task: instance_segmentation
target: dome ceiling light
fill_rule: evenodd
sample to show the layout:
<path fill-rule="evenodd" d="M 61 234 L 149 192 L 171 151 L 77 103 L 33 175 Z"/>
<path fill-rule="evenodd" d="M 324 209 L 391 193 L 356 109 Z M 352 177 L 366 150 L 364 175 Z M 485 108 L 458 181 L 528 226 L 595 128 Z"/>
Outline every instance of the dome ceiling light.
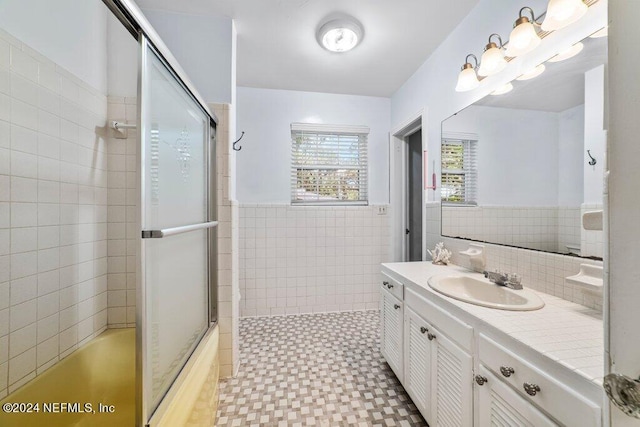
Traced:
<path fill-rule="evenodd" d="M 342 19 L 337 19 L 329 21 L 322 25 L 318 30 L 316 36 L 319 44 L 324 48 L 332 52 L 343 53 L 351 50 L 357 46 L 362 40 L 364 33 L 361 25 L 354 18 L 346 18 Z"/>

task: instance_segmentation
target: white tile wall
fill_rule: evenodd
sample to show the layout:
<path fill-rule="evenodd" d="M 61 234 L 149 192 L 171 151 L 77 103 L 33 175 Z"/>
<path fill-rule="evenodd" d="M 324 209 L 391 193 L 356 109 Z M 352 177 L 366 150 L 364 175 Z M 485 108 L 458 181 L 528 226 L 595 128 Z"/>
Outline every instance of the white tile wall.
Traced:
<path fill-rule="evenodd" d="M 107 324 L 107 163 L 106 140 L 107 97 L 12 37 L 0 32 L 0 398 L 13 391 L 104 330 Z"/>
<path fill-rule="evenodd" d="M 240 304 L 241 316 L 274 315 L 301 313 L 374 309 L 378 307 L 380 263 L 391 261 L 390 215 L 377 215 L 377 206 L 357 207 L 304 207 L 285 205 L 258 205 L 242 204 L 240 208 L 240 289 L 242 297 Z"/>
<path fill-rule="evenodd" d="M 108 263 L 108 327 L 114 328 L 135 326 L 136 308 L 136 260 L 139 224 L 137 177 L 137 151 L 139 146 L 135 130 L 125 130 L 126 139 L 116 138 L 117 131 L 109 128 L 108 157 L 108 206 L 107 211 Z M 109 121 L 115 120 L 127 123 L 137 123 L 137 98 L 108 97 L 108 115 Z"/>
<path fill-rule="evenodd" d="M 571 244 L 580 246 L 580 209 L 568 207 L 485 206 L 471 207 L 445 207 L 443 209 L 443 234 L 449 236 L 463 237 L 475 240 L 488 241 L 534 249 L 564 253 L 568 252 L 566 245 Z"/>
<path fill-rule="evenodd" d="M 486 263 L 486 270 L 496 269 L 520 274 L 524 286 L 537 290 L 601 311 L 602 307 L 602 297 L 596 297 L 584 292 L 579 288 L 565 282 L 565 277 L 578 274 L 581 263 L 602 266 L 602 261 L 599 261 L 578 257 L 503 246 L 485 243 Z M 440 224 L 441 212 L 439 203 L 428 203 L 426 207 L 427 227 L 426 237 L 427 241 L 427 247 L 434 247 L 437 242 L 444 241 L 447 248 L 452 251 L 452 263 L 471 268 L 468 258 L 457 253 L 468 248 L 469 242 L 461 239 L 442 237 L 440 233 Z"/>
<path fill-rule="evenodd" d="M 216 167 L 218 218 L 219 224 L 217 228 L 218 246 L 218 319 L 220 330 L 219 355 L 220 359 L 220 377 L 232 377 L 237 371 L 239 364 L 239 302 L 240 298 L 239 285 L 239 270 L 238 247 L 239 226 L 238 203 L 230 197 L 234 171 L 232 167 L 234 151 L 230 149 L 231 142 L 229 133 L 231 106 L 227 104 L 208 104 L 219 119 L 216 135 L 217 162 Z"/>

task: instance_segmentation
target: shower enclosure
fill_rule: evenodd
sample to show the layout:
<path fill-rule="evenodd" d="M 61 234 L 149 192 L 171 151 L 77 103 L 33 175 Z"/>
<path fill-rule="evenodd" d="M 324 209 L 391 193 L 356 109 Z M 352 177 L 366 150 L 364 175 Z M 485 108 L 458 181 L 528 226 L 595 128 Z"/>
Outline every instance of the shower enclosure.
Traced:
<path fill-rule="evenodd" d="M 87 402 L 97 412 L 71 410 L 63 415 L 0 413 L 0 426 L 155 425 L 174 392 L 170 391 L 200 345 L 217 324 L 216 203 L 216 120 L 177 62 L 132 0 L 12 0 L 0 3 L 0 404 L 34 402 Z M 114 405 L 116 412 L 100 409 Z M 131 80 L 125 91 L 123 80 Z M 121 55 L 125 47 L 131 55 Z"/>

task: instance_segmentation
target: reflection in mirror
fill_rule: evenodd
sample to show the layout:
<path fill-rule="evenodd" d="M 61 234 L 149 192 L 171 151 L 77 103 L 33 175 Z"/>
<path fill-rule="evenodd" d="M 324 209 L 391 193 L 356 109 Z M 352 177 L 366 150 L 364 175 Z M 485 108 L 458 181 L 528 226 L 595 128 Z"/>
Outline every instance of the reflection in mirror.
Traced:
<path fill-rule="evenodd" d="M 602 210 L 603 170 L 606 141 L 604 126 L 604 69 L 607 59 L 607 38 L 601 37 L 582 40 L 582 49 L 574 47 L 575 56 L 563 59 L 563 53 L 536 70 L 513 82 L 513 91 L 499 95 L 489 95 L 442 122 L 441 179 L 442 235 L 473 240 L 585 257 L 603 258 L 603 231 L 585 229 L 582 225 L 583 213 Z"/>

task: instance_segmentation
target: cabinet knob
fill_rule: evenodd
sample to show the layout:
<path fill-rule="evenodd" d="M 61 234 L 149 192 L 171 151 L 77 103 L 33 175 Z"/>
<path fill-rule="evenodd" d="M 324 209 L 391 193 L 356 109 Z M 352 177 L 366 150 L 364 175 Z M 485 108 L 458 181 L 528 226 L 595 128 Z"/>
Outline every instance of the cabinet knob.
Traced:
<path fill-rule="evenodd" d="M 428 333 L 428 335 L 427 335 L 429 340 L 432 341 L 430 340 L 436 339 L 436 336 L 434 334 L 430 333 Z"/>
<path fill-rule="evenodd" d="M 536 384 L 532 383 L 524 383 L 523 386 L 526 393 L 531 396 L 535 396 L 537 393 L 541 391 L 540 387 Z"/>
<path fill-rule="evenodd" d="M 420 331 L 423 335 L 424 334 L 429 331 L 428 330 L 426 327 L 420 327 Z"/>
<path fill-rule="evenodd" d="M 400 309 L 400 305 L 396 304 L 394 304 L 394 309 Z"/>
<path fill-rule="evenodd" d="M 480 375 L 476 375 L 475 378 L 476 383 L 481 386 L 483 386 L 489 380 L 485 377 Z"/>
<path fill-rule="evenodd" d="M 508 378 L 509 377 L 513 374 L 515 373 L 515 372 L 514 368 L 505 366 L 501 366 L 500 369 L 500 371 L 503 376 Z"/>

